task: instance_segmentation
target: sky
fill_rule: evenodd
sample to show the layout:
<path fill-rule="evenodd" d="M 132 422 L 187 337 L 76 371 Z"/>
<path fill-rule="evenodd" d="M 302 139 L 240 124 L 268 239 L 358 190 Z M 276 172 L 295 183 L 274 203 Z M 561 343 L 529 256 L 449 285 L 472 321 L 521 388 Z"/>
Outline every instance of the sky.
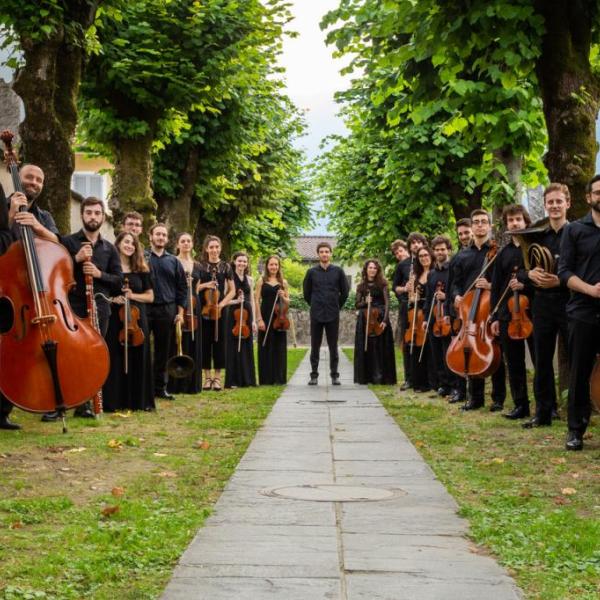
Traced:
<path fill-rule="evenodd" d="M 308 127 L 307 135 L 298 141 L 298 145 L 305 149 L 309 160 L 315 158 L 319 152 L 319 143 L 326 136 L 332 134 L 343 134 L 345 130 L 341 119 L 336 116 L 339 107 L 335 104 L 334 97 L 335 92 L 348 88 L 349 80 L 338 73 L 345 63 L 332 57 L 333 47 L 325 45 L 325 32 L 320 30 L 319 23 L 326 12 L 338 6 L 338 0 L 291 0 L 292 10 L 295 18 L 289 25 L 290 29 L 299 33 L 298 38 L 285 40 L 280 64 L 285 67 L 288 94 L 297 107 L 307 113 L 305 117 Z M 327 224 L 321 221 L 310 231 L 305 233 L 316 235 L 327 233 Z"/>

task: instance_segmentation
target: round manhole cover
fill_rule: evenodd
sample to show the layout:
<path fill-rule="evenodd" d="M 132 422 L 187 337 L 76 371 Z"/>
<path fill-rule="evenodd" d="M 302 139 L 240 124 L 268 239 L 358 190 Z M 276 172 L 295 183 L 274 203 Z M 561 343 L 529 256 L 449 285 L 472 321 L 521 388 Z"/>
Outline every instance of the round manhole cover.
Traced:
<path fill-rule="evenodd" d="M 269 496 L 298 500 L 325 502 L 354 502 L 377 501 L 385 500 L 393 497 L 399 493 L 404 493 L 399 490 L 394 490 L 362 486 L 355 486 L 336 484 L 308 484 L 302 485 L 289 486 L 263 490 L 262 493 Z"/>

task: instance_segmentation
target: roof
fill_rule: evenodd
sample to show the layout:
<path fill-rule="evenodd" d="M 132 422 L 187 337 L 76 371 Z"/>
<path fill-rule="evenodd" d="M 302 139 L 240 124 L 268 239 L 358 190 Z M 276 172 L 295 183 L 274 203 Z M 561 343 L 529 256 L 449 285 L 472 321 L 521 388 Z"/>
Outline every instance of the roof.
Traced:
<path fill-rule="evenodd" d="M 301 259 L 313 261 L 318 260 L 316 249 L 317 245 L 322 242 L 328 242 L 334 250 L 337 244 L 337 240 L 335 236 L 315 236 L 307 235 L 295 238 L 295 247 L 297 252 Z"/>

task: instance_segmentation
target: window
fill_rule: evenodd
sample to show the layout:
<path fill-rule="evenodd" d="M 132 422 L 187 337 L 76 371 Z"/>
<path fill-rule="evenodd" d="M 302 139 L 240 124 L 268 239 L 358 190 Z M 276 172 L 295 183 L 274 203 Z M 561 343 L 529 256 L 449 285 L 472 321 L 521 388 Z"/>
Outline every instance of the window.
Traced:
<path fill-rule="evenodd" d="M 72 189 L 83 196 L 84 198 L 92 196 L 105 200 L 105 187 L 104 176 L 96 173 L 77 172 L 72 175 Z"/>

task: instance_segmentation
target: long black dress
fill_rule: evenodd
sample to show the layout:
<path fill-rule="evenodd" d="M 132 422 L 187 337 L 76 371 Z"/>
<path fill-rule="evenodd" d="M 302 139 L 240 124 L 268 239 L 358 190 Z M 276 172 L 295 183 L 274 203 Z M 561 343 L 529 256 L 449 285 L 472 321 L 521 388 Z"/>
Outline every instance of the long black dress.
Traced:
<path fill-rule="evenodd" d="M 357 289 L 356 302 L 356 307 L 359 311 L 356 324 L 354 362 L 354 382 L 360 384 L 372 383 L 377 384 L 391 385 L 397 382 L 393 333 L 389 318 L 389 293 L 387 285 L 383 288 L 370 281 L 368 284 L 360 284 Z M 366 353 L 365 346 L 366 315 L 364 310 L 367 306 L 367 297 L 369 290 L 371 294 L 371 308 L 380 310 L 380 319 L 386 323 L 386 327 L 381 335 L 368 337 Z"/>
<path fill-rule="evenodd" d="M 120 305 L 112 304 L 106 340 L 109 349 L 110 359 L 110 369 L 108 377 L 103 388 L 103 399 L 104 411 L 109 412 L 120 410 L 155 410 L 153 376 L 146 311 L 146 304 L 131 300 L 131 305 L 138 307 L 140 315 L 139 324 L 145 336 L 144 344 L 136 347 L 129 347 L 128 360 L 128 374 L 124 373 L 124 347 L 119 341 L 119 333 L 123 326 L 119 315 Z M 150 273 L 146 272 L 124 273 L 128 279 L 130 289 L 135 293 L 142 293 L 152 288 Z"/>
<path fill-rule="evenodd" d="M 202 318 L 201 330 L 201 346 L 202 368 L 207 370 L 212 368 L 223 369 L 225 365 L 226 328 L 227 324 L 226 311 L 223 311 L 222 316 L 218 322 L 218 335 L 215 337 L 215 327 L 217 322 L 206 318 Z M 226 281 L 232 279 L 233 275 L 231 265 L 223 260 L 216 263 L 206 262 L 200 263 L 199 276 L 201 283 L 206 283 L 214 279 L 217 281 L 220 301 L 224 298 Z M 204 305 L 206 288 L 200 291 L 200 311 Z"/>
<path fill-rule="evenodd" d="M 413 351 L 409 358 L 411 368 L 413 389 L 416 391 L 429 391 L 432 386 L 432 379 L 433 373 L 429 373 L 428 369 L 430 361 L 430 345 L 428 340 L 430 333 L 428 333 L 425 342 L 425 349 L 421 353 L 422 347 L 414 344 Z M 417 281 L 416 286 L 418 293 L 418 308 L 424 311 L 425 305 L 425 284 Z M 412 299 L 409 303 L 409 310 L 413 308 Z M 406 347 L 410 353 L 410 342 Z M 428 316 L 424 314 L 425 321 Z"/>
<path fill-rule="evenodd" d="M 201 268 L 200 263 L 194 262 L 192 273 L 192 294 L 196 296 L 196 314 L 198 322 L 198 327 L 194 332 L 194 338 L 192 341 L 192 333 L 187 331 L 183 331 L 182 336 L 182 350 L 183 354 L 191 357 L 194 362 L 194 370 L 190 376 L 186 378 L 176 379 L 169 376 L 167 387 L 168 392 L 176 394 L 196 394 L 201 392 L 202 386 L 202 329 L 201 308 L 199 299 L 195 292 L 197 283 L 200 278 L 200 272 Z M 175 356 L 177 352 L 175 336 L 172 336 L 172 348 L 169 356 Z"/>
<path fill-rule="evenodd" d="M 287 383 L 287 332 L 283 330 L 274 330 L 271 324 L 264 346 L 265 331 L 258 331 L 258 368 L 260 385 L 277 385 Z M 280 284 L 272 285 L 264 281 L 261 288 L 261 316 L 267 328 L 274 304 L 278 297 L 278 293 L 281 288 Z"/>
<path fill-rule="evenodd" d="M 253 346 L 252 324 L 253 320 L 251 298 L 252 291 L 247 276 L 240 280 L 236 273 L 232 273 L 236 291 L 236 297 L 240 288 L 244 293 L 244 307 L 248 312 L 247 324 L 250 329 L 249 337 L 241 340 L 241 347 L 238 353 L 238 338 L 233 335 L 232 331 L 234 324 L 234 311 L 240 307 L 239 303 L 228 306 L 228 317 L 226 351 L 226 363 L 225 388 L 256 386 L 256 379 Z"/>

